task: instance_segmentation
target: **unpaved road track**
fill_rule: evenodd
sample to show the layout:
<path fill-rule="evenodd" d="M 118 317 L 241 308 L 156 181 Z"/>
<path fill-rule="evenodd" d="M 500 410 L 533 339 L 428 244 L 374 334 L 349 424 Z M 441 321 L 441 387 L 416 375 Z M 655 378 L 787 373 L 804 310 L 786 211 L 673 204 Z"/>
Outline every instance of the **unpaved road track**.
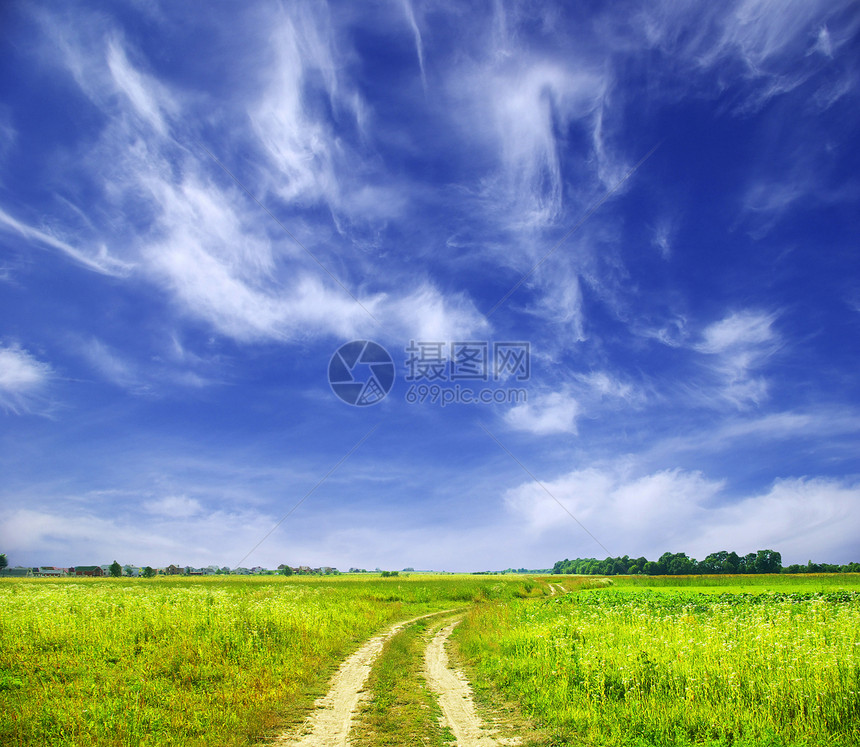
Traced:
<path fill-rule="evenodd" d="M 348 737 L 364 685 L 369 675 L 374 662 L 381 652 L 385 642 L 411 623 L 437 613 L 432 613 L 401 622 L 391 627 L 383 634 L 373 637 L 358 650 L 344 661 L 332 680 L 328 693 L 316 702 L 314 711 L 296 733 L 288 732 L 277 737 L 268 744 L 295 747 L 345 747 L 349 744 Z"/>
<path fill-rule="evenodd" d="M 284 747 L 347 747 L 350 743 L 349 736 L 366 681 L 376 660 L 387 641 L 415 621 L 440 614 L 431 613 L 395 624 L 384 633 L 370 639 L 357 651 L 344 661 L 332 679 L 328 693 L 316 701 L 314 710 L 300 727 L 280 735 L 267 743 Z M 425 674 L 428 684 L 438 698 L 445 721 L 456 738 L 456 747 L 497 747 L 520 744 L 520 739 L 504 739 L 491 736 L 477 714 L 468 682 L 461 672 L 450 667 L 445 643 L 460 620 L 456 619 L 439 630 L 425 649 Z"/>
<path fill-rule="evenodd" d="M 461 672 L 450 668 L 445 643 L 460 620 L 456 620 L 444 627 L 438 632 L 425 650 L 425 673 L 428 684 L 438 697 L 439 703 L 445 719 L 456 739 L 456 747 L 498 747 L 502 745 L 518 744 L 519 740 L 502 740 L 490 736 L 477 714 L 468 682 Z"/>

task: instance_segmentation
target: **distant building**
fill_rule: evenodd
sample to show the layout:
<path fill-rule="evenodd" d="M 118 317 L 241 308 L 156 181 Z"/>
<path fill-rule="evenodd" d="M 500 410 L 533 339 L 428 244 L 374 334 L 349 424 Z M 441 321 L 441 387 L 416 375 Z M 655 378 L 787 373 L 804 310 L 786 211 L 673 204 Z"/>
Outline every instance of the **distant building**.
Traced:
<path fill-rule="evenodd" d="M 100 566 L 79 566 L 69 570 L 76 576 L 101 577 L 106 575 L 102 567 Z"/>
<path fill-rule="evenodd" d="M 0 570 L 0 576 L 5 577 L 31 577 L 34 575 L 32 569 L 28 567 L 22 567 L 18 566 L 18 567 L 9 568 L 9 567 Z"/>
<path fill-rule="evenodd" d="M 38 577 L 60 577 L 68 575 L 66 569 L 53 567 L 40 567 L 34 571 L 34 575 Z"/>

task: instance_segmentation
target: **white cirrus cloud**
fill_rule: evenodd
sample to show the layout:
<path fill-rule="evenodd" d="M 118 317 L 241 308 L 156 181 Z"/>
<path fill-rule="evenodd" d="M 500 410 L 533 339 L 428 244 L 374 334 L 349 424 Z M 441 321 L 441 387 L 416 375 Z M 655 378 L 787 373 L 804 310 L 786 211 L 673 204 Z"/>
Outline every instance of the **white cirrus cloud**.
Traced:
<path fill-rule="evenodd" d="M 780 337 L 772 327 L 777 315 L 749 310 L 732 313 L 720 320 L 709 325 L 703 330 L 700 342 L 695 345 L 694 349 L 710 358 L 707 364 L 720 383 L 720 396 L 739 407 L 761 404 L 768 396 L 768 381 L 756 373 L 780 345 Z"/>
<path fill-rule="evenodd" d="M 107 66 L 116 89 L 126 96 L 139 116 L 146 121 L 161 135 L 167 135 L 166 116 L 176 111 L 177 106 L 168 90 L 156 80 L 138 70 L 129 62 L 125 48 L 120 39 L 112 38 L 107 41 Z"/>
<path fill-rule="evenodd" d="M 540 395 L 528 402 L 514 406 L 506 412 L 504 419 L 507 425 L 514 430 L 523 431 L 536 435 L 548 435 L 564 433 L 576 434 L 577 430 L 577 419 L 581 409 L 577 399 L 565 392 L 552 392 Z"/>
<path fill-rule="evenodd" d="M 7 345 L 0 345 L 0 407 L 10 413 L 21 414 L 31 412 L 41 401 L 43 389 L 53 374 L 49 364 L 40 361 L 16 343 Z"/>
<path fill-rule="evenodd" d="M 29 242 L 56 250 L 70 259 L 88 269 L 101 274 L 120 276 L 128 274 L 132 268 L 131 264 L 111 255 L 107 248 L 104 244 L 88 251 L 76 247 L 65 241 L 58 238 L 48 229 L 35 228 L 15 218 L 0 208 L 0 230 L 9 233 L 14 233 Z"/>

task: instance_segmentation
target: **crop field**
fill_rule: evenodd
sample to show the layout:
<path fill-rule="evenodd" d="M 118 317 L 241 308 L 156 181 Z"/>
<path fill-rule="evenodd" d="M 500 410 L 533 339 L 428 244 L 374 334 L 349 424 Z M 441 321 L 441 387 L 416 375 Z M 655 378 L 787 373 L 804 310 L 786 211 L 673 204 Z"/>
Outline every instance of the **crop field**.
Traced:
<path fill-rule="evenodd" d="M 515 709 L 524 720 L 523 744 L 644 747 L 648 745 L 826 745 L 837 747 L 860 744 L 860 576 L 853 574 L 818 576 L 616 578 L 491 576 L 329 577 L 241 577 L 126 579 L 11 579 L 0 581 L 0 745 L 255 745 L 282 728 L 302 722 L 342 659 L 394 622 L 441 610 L 461 610 L 464 619 L 451 636 L 454 658 L 464 665 L 483 708 Z M 371 688 L 409 700 L 410 680 L 420 687 L 421 628 L 408 628 L 390 642 L 370 682 Z M 424 694 L 402 707 L 419 722 L 429 705 Z M 381 699 L 369 715 L 382 730 L 388 709 Z"/>
<path fill-rule="evenodd" d="M 214 577 L 210 578 L 11 580 L 0 581 L 0 745 L 251 745 L 276 724 L 282 724 L 302 715 L 341 659 L 387 622 L 435 610 L 455 608 L 483 599 L 526 594 L 522 580 L 453 577 L 357 578 Z"/>
<path fill-rule="evenodd" d="M 488 604 L 472 609 L 458 632 L 459 649 L 474 668 L 474 679 L 496 696 L 514 700 L 535 723 L 549 730 L 552 745 L 860 745 L 860 583 L 856 574 L 824 577 L 742 577 L 620 578 L 603 590 L 585 590 L 535 603 Z M 584 579 L 555 578 L 570 587 Z"/>

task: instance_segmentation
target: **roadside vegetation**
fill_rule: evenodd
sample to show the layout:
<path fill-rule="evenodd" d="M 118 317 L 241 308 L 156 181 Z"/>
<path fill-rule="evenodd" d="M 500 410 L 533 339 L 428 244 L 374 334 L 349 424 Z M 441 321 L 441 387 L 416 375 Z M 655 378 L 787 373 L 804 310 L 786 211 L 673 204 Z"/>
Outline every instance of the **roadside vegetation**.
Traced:
<path fill-rule="evenodd" d="M 496 599 L 524 594 L 525 580 L 459 577 L 359 578 L 342 576 L 326 579 L 279 577 L 236 577 L 129 579 L 9 579 L 0 581 L 0 745 L 250 745 L 277 726 L 301 720 L 341 660 L 387 623 L 427 612 L 461 606 L 479 599 Z"/>
<path fill-rule="evenodd" d="M 523 713 L 551 735 L 548 744 L 625 746 L 676 745 L 824 745 L 849 747 L 860 741 L 860 575 L 850 574 L 828 581 L 811 577 L 737 577 L 654 579 L 624 578 L 601 590 L 587 590 L 538 602 L 517 601 L 473 607 L 454 635 L 477 685 L 489 688 L 497 698 L 519 703 Z M 584 580 L 554 577 L 566 585 Z"/>
<path fill-rule="evenodd" d="M 0 582 L 0 745 L 253 745 L 303 720 L 340 662 L 373 635 L 396 621 L 456 608 L 466 615 L 451 637 L 456 660 L 465 664 L 476 695 L 508 724 L 522 726 L 525 745 L 628 747 L 687 745 L 791 747 L 847 747 L 860 742 L 860 574 L 628 577 L 563 576 L 415 576 L 169 577 L 150 579 L 5 579 Z M 411 625 L 388 642 L 367 683 L 369 695 L 355 732 L 360 745 L 445 743 L 449 735 L 437 724 L 438 707 L 421 683 L 421 655 L 431 620 Z"/>

